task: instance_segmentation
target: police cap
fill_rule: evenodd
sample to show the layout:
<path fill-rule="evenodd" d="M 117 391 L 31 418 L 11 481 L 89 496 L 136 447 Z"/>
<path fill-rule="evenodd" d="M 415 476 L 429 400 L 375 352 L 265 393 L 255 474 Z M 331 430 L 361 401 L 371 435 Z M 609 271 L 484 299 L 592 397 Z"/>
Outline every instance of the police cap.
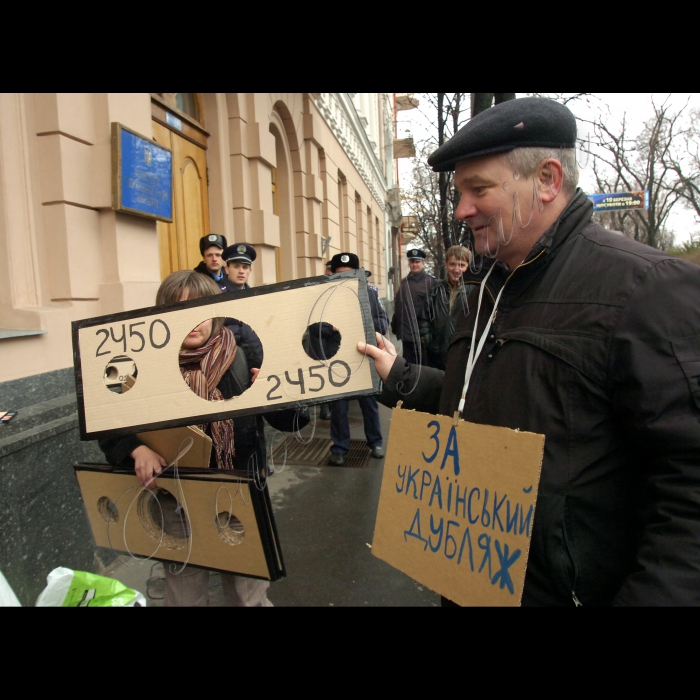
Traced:
<path fill-rule="evenodd" d="M 227 262 L 241 262 L 251 264 L 256 259 L 257 255 L 255 249 L 252 245 L 245 243 L 235 243 L 224 250 L 223 259 Z"/>
<path fill-rule="evenodd" d="M 575 148 L 577 131 L 575 117 L 565 105 L 546 98 L 529 97 L 506 101 L 485 110 L 473 118 L 450 139 L 430 155 L 428 162 L 435 172 L 453 171 L 457 162 L 509 151 L 519 147 Z"/>
<path fill-rule="evenodd" d="M 227 242 L 225 237 L 221 235 L 211 233 L 208 235 L 201 238 L 199 244 L 200 252 L 203 256 L 205 250 L 209 247 L 213 246 L 217 246 L 223 250 L 227 247 Z"/>
<path fill-rule="evenodd" d="M 332 272 L 335 272 L 338 267 L 349 267 L 353 269 L 359 269 L 360 265 L 358 256 L 355 254 L 347 252 L 334 255 L 330 262 Z"/>
<path fill-rule="evenodd" d="M 410 260 L 424 261 L 427 257 L 425 251 L 415 248 L 411 248 L 407 250 L 407 258 Z"/>

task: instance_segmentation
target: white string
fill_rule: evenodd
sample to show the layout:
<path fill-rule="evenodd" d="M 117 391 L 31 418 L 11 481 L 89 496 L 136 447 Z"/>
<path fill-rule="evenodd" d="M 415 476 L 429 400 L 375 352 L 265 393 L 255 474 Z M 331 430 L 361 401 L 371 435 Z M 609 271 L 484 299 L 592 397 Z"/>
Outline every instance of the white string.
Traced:
<path fill-rule="evenodd" d="M 466 395 L 475 364 L 482 350 L 494 319 L 496 314 L 497 308 L 505 285 L 503 285 L 496 298 L 493 310 L 476 348 L 476 336 L 479 316 L 484 290 L 488 279 L 495 266 L 494 264 L 486 275 L 481 285 L 478 302 L 477 311 L 474 323 L 471 345 L 466 367 L 465 376 L 465 380 L 458 408 L 458 412 L 461 414 L 464 408 Z"/>

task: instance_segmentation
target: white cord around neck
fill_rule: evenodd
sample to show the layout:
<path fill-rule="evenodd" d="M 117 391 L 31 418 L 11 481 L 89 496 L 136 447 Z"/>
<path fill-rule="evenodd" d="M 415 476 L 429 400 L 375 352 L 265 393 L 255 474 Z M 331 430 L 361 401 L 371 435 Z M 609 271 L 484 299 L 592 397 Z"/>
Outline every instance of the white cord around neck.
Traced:
<path fill-rule="evenodd" d="M 501 289 L 498 294 L 495 301 L 493 310 L 480 339 L 477 347 L 475 343 L 479 316 L 484 290 L 488 279 L 495 266 L 494 264 L 486 275 L 481 285 L 479 296 L 476 316 L 473 329 L 472 340 L 468 357 L 465 374 L 465 381 L 463 387 L 460 401 L 458 407 L 458 412 L 461 414 L 464 408 L 466 396 L 472 374 L 477 360 L 482 350 L 494 319 L 499 302 L 505 285 Z"/>

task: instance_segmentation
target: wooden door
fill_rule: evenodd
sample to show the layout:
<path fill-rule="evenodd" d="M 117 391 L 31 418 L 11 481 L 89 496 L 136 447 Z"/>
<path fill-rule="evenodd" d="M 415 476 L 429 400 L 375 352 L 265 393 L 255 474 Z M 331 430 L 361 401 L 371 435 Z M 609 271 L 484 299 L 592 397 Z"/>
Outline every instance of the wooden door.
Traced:
<path fill-rule="evenodd" d="M 200 238 L 209 233 L 209 216 L 206 168 L 206 151 L 202 148 L 153 120 L 153 133 L 155 141 L 173 150 L 173 220 L 171 224 L 161 222 L 157 224 L 160 254 L 161 276 L 162 280 L 173 271 L 195 268 L 202 260 L 199 245 Z"/>

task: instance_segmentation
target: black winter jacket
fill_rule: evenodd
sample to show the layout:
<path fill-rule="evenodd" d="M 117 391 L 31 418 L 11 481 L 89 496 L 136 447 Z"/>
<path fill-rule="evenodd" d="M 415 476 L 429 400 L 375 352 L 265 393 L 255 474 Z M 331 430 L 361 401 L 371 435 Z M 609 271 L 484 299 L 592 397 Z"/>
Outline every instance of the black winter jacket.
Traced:
<path fill-rule="evenodd" d="M 213 279 L 219 287 L 222 293 L 236 291 L 240 291 L 228 278 L 226 275 L 220 280 L 215 279 L 214 276 L 207 267 L 204 261 L 203 261 L 193 270 L 199 273 L 206 275 Z M 247 284 L 245 288 L 249 288 Z"/>
<path fill-rule="evenodd" d="M 602 228 L 591 221 L 592 205 L 580 189 L 559 219 L 512 274 L 499 265 L 488 280 L 479 317 L 477 340 L 490 314 L 497 292 L 505 285 L 493 325 L 472 377 L 462 417 L 466 420 L 545 434 L 545 449 L 523 597 L 524 605 L 587 605 L 700 605 L 700 268 Z M 388 406 L 403 398 L 405 407 L 451 416 L 458 406 L 479 294 L 469 296 L 470 315 L 461 319 L 449 348 L 446 372 L 423 367 L 420 374 L 400 358 L 395 362 L 380 400 Z M 485 270 L 472 281 L 482 282 Z"/>
<path fill-rule="evenodd" d="M 421 340 L 427 355 L 422 364 L 426 366 L 444 370 L 446 366 L 446 358 L 450 340 L 454 332 L 460 316 L 468 313 L 468 297 L 475 285 L 470 284 L 462 284 L 450 311 L 450 299 L 451 289 L 448 280 L 442 280 L 432 288 L 425 301 L 418 319 L 418 323 Z"/>
<path fill-rule="evenodd" d="M 417 274 L 409 273 L 402 281 L 395 297 L 395 311 L 391 321 L 392 332 L 402 341 L 416 343 L 420 342 L 417 320 L 421 313 L 425 300 L 433 286 L 437 281 L 433 276 L 423 270 Z"/>

